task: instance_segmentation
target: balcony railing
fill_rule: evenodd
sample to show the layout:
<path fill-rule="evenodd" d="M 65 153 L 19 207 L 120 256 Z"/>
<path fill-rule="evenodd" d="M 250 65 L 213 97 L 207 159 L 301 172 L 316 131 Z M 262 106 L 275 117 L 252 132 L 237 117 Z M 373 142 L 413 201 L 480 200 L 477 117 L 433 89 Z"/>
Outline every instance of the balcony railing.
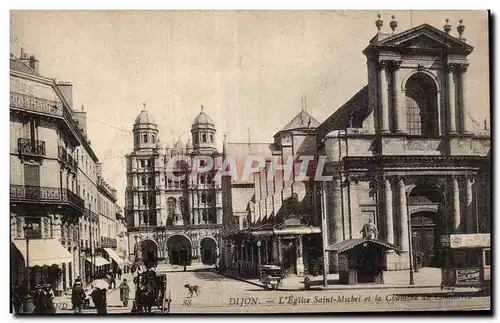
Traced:
<path fill-rule="evenodd" d="M 58 153 L 59 159 L 63 161 L 70 169 L 76 172 L 77 170 L 78 163 L 77 162 L 65 148 L 61 146 L 59 146 L 58 149 Z"/>
<path fill-rule="evenodd" d="M 10 196 L 11 200 L 18 200 L 30 202 L 43 202 L 48 203 L 52 202 L 59 203 L 69 203 L 78 208 L 82 210 L 84 209 L 84 201 L 74 193 L 67 189 L 63 189 L 55 187 L 28 186 L 22 185 L 10 185 Z"/>
<path fill-rule="evenodd" d="M 18 138 L 18 150 L 19 154 L 24 155 L 41 156 L 45 156 L 46 154 L 45 142 L 44 141 L 34 140 L 26 138 Z"/>
<path fill-rule="evenodd" d="M 62 103 L 57 101 L 45 99 L 40 98 L 29 95 L 19 93 L 15 92 L 10 92 L 10 106 L 16 109 L 26 110 L 50 115 L 57 117 L 62 118 L 67 122 L 69 128 L 75 133 L 79 132 L 79 128 L 76 122 L 73 118 L 70 111 L 64 108 Z"/>

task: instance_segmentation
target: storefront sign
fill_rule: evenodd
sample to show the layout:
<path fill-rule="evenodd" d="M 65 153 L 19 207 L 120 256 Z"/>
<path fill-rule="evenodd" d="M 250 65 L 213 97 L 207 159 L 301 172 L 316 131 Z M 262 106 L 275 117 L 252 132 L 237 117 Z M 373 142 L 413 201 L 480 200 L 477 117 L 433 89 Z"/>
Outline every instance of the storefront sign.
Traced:
<path fill-rule="evenodd" d="M 480 281 L 480 275 L 481 271 L 478 267 L 478 269 L 456 269 L 456 280 L 457 284 L 462 283 L 479 283 Z"/>
<path fill-rule="evenodd" d="M 450 235 L 450 248 L 462 248 L 466 247 L 470 248 L 477 247 L 490 247 L 490 234 L 459 234 L 455 235 Z"/>

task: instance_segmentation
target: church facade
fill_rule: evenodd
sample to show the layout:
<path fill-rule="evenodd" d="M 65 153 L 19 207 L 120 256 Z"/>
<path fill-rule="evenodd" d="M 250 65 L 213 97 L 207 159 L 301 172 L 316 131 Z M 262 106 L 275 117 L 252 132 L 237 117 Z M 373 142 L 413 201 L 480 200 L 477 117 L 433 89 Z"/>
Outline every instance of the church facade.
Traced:
<path fill-rule="evenodd" d="M 326 158 L 323 175 L 331 178 L 323 181 L 285 183 L 281 185 L 272 184 L 271 190 L 261 183 L 262 177 L 258 174 L 248 183 L 223 182 L 224 192 L 228 197 L 224 211 L 226 251 L 225 260 L 231 266 L 256 269 L 263 264 L 287 265 L 296 274 L 310 274 L 322 255 L 326 254 L 329 272 L 337 272 L 339 268 L 338 253 L 323 252 L 329 249 L 343 252 L 341 246 L 370 234 L 391 248 L 384 253 L 383 270 L 403 270 L 409 268 L 409 252 L 418 253 L 421 266 L 439 267 L 443 259 L 440 249 L 440 236 L 454 233 L 490 233 L 490 132 L 471 117 L 472 105 L 467 99 L 474 95 L 468 92 L 467 72 L 469 64 L 467 57 L 474 51 L 463 36 L 465 28 L 461 21 L 454 36 L 447 21 L 442 30 L 426 24 L 399 32 L 394 18 L 388 25 L 393 30 L 385 33 L 381 17 L 375 22 L 378 31 L 363 51 L 367 59 L 368 84 L 321 123 L 305 122 L 291 131 L 286 128 L 275 136 L 274 142 L 261 147 L 266 160 L 274 156 L 291 156 L 309 155 Z M 224 153 L 246 154 L 242 145 L 227 143 Z M 317 252 L 305 243 L 306 238 L 323 247 Z M 292 210 L 287 210 L 284 202 L 287 198 L 292 200 Z M 255 148 L 248 142 L 248 151 Z M 280 237 L 282 230 L 287 235 Z"/>
<path fill-rule="evenodd" d="M 202 111 L 193 122 L 191 130 L 191 139 L 184 145 L 180 138 L 172 147 L 165 147 L 160 143 L 158 127 L 152 115 L 144 108 L 135 120 L 133 131 L 134 135 L 134 150 L 126 156 L 127 162 L 127 182 L 125 212 L 129 234 L 130 256 L 131 260 L 147 263 L 163 262 L 178 265 L 200 262 L 206 264 L 216 264 L 218 255 L 218 242 L 222 218 L 222 198 L 220 184 L 215 180 L 214 172 L 192 172 L 193 162 L 199 162 L 195 157 L 200 155 L 209 156 L 216 160 L 219 155 L 215 142 L 216 128 L 211 118 Z"/>

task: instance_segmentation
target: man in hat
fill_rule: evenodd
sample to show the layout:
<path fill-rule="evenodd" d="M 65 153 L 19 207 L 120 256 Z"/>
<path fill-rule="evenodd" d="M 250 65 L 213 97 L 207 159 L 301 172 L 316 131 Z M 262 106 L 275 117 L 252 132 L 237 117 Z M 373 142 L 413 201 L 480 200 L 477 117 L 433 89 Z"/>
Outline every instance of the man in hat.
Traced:
<path fill-rule="evenodd" d="M 42 289 L 42 285 L 38 284 L 36 284 L 31 293 L 32 293 L 33 298 L 34 308 L 33 312 L 38 314 L 40 313 L 44 313 L 44 308 L 42 300 L 43 291 Z"/>
<path fill-rule="evenodd" d="M 86 297 L 86 294 L 83 288 L 82 282 L 77 278 L 77 279 L 74 284 L 72 290 L 72 299 L 71 297 L 74 312 L 80 314 L 82 310 Z"/>
<path fill-rule="evenodd" d="M 50 284 L 46 283 L 42 285 L 42 295 L 41 293 L 43 308 L 43 312 L 46 313 L 51 313 L 51 314 L 56 312 L 54 301 L 55 296 Z"/>

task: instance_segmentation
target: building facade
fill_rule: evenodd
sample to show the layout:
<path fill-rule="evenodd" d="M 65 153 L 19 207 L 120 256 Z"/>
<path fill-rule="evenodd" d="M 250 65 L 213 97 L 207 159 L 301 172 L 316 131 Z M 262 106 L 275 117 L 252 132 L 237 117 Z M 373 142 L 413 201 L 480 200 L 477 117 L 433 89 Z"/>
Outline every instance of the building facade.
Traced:
<path fill-rule="evenodd" d="M 127 156 L 127 181 L 125 214 L 128 226 L 131 260 L 147 262 L 165 261 L 174 264 L 197 262 L 216 264 L 219 234 L 222 221 L 222 195 L 220 184 L 214 176 L 215 170 L 204 173 L 192 171 L 192 165 L 198 160 L 195 156 L 210 156 L 216 159 L 219 155 L 215 140 L 216 130 L 215 125 L 208 115 L 202 111 L 192 123 L 191 138 L 185 146 L 180 139 L 173 146 L 164 148 L 159 139 L 158 127 L 150 113 L 145 108 L 136 118 L 133 130 L 134 136 L 134 151 Z"/>
<path fill-rule="evenodd" d="M 375 22 L 379 31 L 370 41 L 363 53 L 367 58 L 368 84 L 323 122 L 315 125 L 297 142 L 294 132 L 281 131 L 270 146 L 271 155 L 285 156 L 288 145 L 291 156 L 310 155 L 326 158 L 323 175 L 331 178 L 322 181 L 291 183 L 293 205 L 312 203 L 313 207 L 303 213 L 310 218 L 312 231 L 324 219 L 321 226 L 323 250 L 334 248 L 343 252 L 341 246 L 362 237 L 363 226 L 371 221 L 378 230 L 377 239 L 399 252 L 389 250 L 383 254 L 383 270 L 408 270 L 410 245 L 414 255 L 419 254 L 420 265 L 439 267 L 443 258 L 440 249 L 440 236 L 452 233 L 489 233 L 491 218 L 488 206 L 490 134 L 487 125 L 483 127 L 471 117 L 467 79 L 468 57 L 473 49 L 462 36 L 465 28 L 461 23 L 457 28 L 457 36 L 450 34 L 451 27 L 447 22 L 443 31 L 426 24 L 399 33 L 396 20 L 390 22 L 391 33 L 383 32 L 383 22 L 380 18 Z M 246 216 L 238 201 L 239 188 L 223 180 L 223 191 L 230 193 L 224 218 L 231 228 L 225 236 L 225 245 L 229 247 L 228 255 L 236 254 L 236 260 L 258 264 L 266 261 L 283 265 L 282 248 L 277 242 L 271 248 L 272 252 L 266 257 L 266 239 L 276 236 L 280 229 L 273 217 L 273 213 L 289 213 L 284 203 L 289 191 L 285 182 L 282 188 L 273 183 L 271 189 L 261 184 L 261 174 L 253 182 L 254 194 L 247 193 Z M 305 253 L 304 245 L 300 246 L 297 233 L 290 230 L 293 243 L 287 246 L 297 249 L 295 259 L 300 259 Z M 339 268 L 338 253 L 327 253 L 329 272 L 337 272 Z M 254 245 L 248 253 L 245 242 L 238 244 L 247 236 L 252 237 L 264 250 L 260 257 Z M 269 192 L 274 194 L 281 191 L 282 197 L 273 207 Z M 246 226 L 235 219 L 239 212 L 250 220 Z M 297 229 L 305 216 L 298 216 L 298 220 L 287 220 L 294 223 Z M 307 273 L 308 264 L 302 272 L 298 261 L 294 273 Z"/>
<path fill-rule="evenodd" d="M 70 289 L 75 278 L 85 276 L 86 259 L 85 250 L 91 246 L 98 247 L 99 227 L 99 218 L 95 212 L 97 201 L 97 184 L 96 165 L 98 160 L 93 151 L 86 135 L 85 111 L 73 111 L 72 86 L 70 82 L 58 82 L 39 74 L 39 63 L 33 55 L 29 56 L 22 51 L 19 58 L 10 55 L 10 162 L 11 174 L 10 183 L 12 260 L 13 265 L 12 282 L 30 288 L 39 283 L 48 282 L 58 294 Z"/>

